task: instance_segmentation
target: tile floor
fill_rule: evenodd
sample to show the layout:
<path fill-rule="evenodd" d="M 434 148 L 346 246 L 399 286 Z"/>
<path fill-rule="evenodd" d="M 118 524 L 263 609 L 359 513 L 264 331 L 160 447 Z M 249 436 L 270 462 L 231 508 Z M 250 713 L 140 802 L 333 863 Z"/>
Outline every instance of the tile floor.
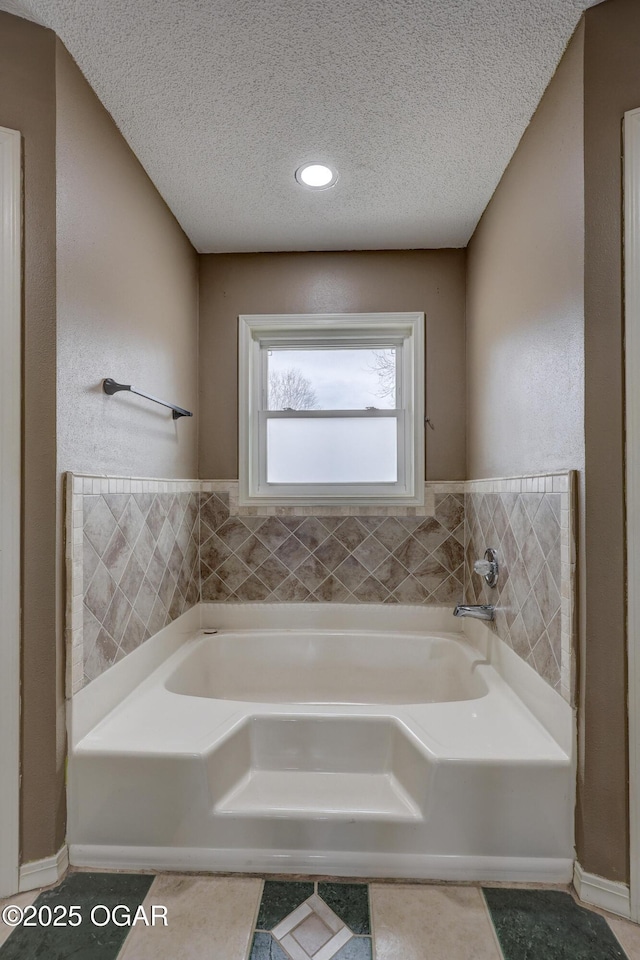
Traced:
<path fill-rule="evenodd" d="M 191 960 L 626 960 L 640 960 L 640 926 L 579 905 L 567 889 L 387 882 L 312 881 L 191 875 L 90 872 L 70 872 L 59 885 L 0 902 L 0 913 L 9 903 L 18 905 L 36 925 L 12 928 L 0 920 L 0 960 Z M 99 925 L 91 923 L 92 910 Z"/>

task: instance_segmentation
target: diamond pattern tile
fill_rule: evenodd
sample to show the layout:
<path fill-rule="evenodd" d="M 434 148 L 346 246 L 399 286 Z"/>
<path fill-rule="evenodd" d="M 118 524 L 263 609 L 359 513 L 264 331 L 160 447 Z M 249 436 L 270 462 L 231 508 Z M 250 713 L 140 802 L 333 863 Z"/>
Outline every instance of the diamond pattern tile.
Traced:
<path fill-rule="evenodd" d="M 289 531 L 280 520 L 274 517 L 266 520 L 257 528 L 256 535 L 269 550 L 274 550 L 289 537 Z"/>
<path fill-rule="evenodd" d="M 263 601 L 268 597 L 271 591 L 257 576 L 252 574 L 237 587 L 233 596 L 235 600 L 244 602 L 251 601 Z"/>
<path fill-rule="evenodd" d="M 408 572 L 404 566 L 393 555 L 388 555 L 386 559 L 374 570 L 374 577 L 391 591 L 395 589 L 406 577 Z"/>
<path fill-rule="evenodd" d="M 353 555 L 349 555 L 334 571 L 336 578 L 349 590 L 353 590 L 361 584 L 367 577 L 368 571 Z"/>
<path fill-rule="evenodd" d="M 100 558 L 102 556 L 116 528 L 116 521 L 111 511 L 103 498 L 99 497 L 97 503 L 92 508 L 84 524 L 84 533 Z"/>
<path fill-rule="evenodd" d="M 325 526 L 316 518 L 310 517 L 301 522 L 303 523 L 295 529 L 296 537 L 308 550 L 313 551 L 328 538 L 329 532 Z"/>
<path fill-rule="evenodd" d="M 382 561 L 388 557 L 388 550 L 372 535 L 368 537 L 355 549 L 353 554 L 365 568 L 371 572 L 376 569 Z"/>
<path fill-rule="evenodd" d="M 422 603 L 429 597 L 429 590 L 413 576 L 407 576 L 399 585 L 393 593 L 394 598 L 401 603 Z"/>
<path fill-rule="evenodd" d="M 430 593 L 436 590 L 441 583 L 449 576 L 449 571 L 440 562 L 435 555 L 428 558 L 421 564 L 417 568 L 414 573 L 415 579 Z"/>
<path fill-rule="evenodd" d="M 310 596 L 310 592 L 295 575 L 291 574 L 273 593 L 273 597 L 276 601 L 285 602 L 298 602 L 305 601 Z"/>
<path fill-rule="evenodd" d="M 200 497 L 202 537 L 200 551 L 202 598 L 207 601 L 340 602 L 370 603 L 387 602 L 448 604 L 462 600 L 464 505 L 463 496 L 441 495 L 436 496 L 436 517 L 282 517 L 260 518 L 230 515 L 227 501 L 218 492 Z"/>
<path fill-rule="evenodd" d="M 485 494 L 474 493 L 467 496 L 466 541 L 464 556 L 465 600 L 470 603 L 495 603 L 497 619 L 489 626 L 522 657 L 555 689 L 560 689 L 560 511 L 561 494 L 557 493 Z M 473 570 L 473 561 L 483 556 L 486 546 L 497 549 L 500 566 L 500 578 L 497 588 L 491 590 Z"/>
<path fill-rule="evenodd" d="M 274 554 L 289 570 L 295 570 L 309 555 L 309 551 L 307 547 L 301 543 L 297 536 L 292 534 L 289 538 L 282 543 L 277 549 Z"/>
<path fill-rule="evenodd" d="M 296 571 L 296 577 L 311 591 L 315 590 L 329 574 L 329 570 L 315 556 L 311 556 L 299 566 Z"/>
<path fill-rule="evenodd" d="M 406 569 L 412 572 L 425 560 L 428 555 L 428 550 L 416 539 L 412 536 L 409 536 L 394 550 L 393 555 Z M 457 542 L 451 538 L 452 544 Z"/>
<path fill-rule="evenodd" d="M 425 518 L 413 533 L 413 537 L 424 546 L 427 551 L 431 552 L 441 545 L 447 538 L 448 534 L 446 528 L 443 527 L 436 518 Z"/>
<path fill-rule="evenodd" d="M 277 587 L 286 579 L 290 572 L 286 566 L 274 555 L 270 555 L 266 561 L 259 566 L 256 572 L 261 581 L 265 584 L 269 592 L 273 591 Z"/>
<path fill-rule="evenodd" d="M 315 551 L 314 556 L 319 561 L 329 570 L 333 570 L 349 556 L 349 552 L 346 546 L 333 536 L 329 536 Z"/>
<path fill-rule="evenodd" d="M 453 494 L 440 498 L 435 510 L 436 518 L 448 531 L 452 532 L 464 519 L 464 500 L 463 495 L 458 496 Z"/>
<path fill-rule="evenodd" d="M 349 517 L 340 524 L 334 532 L 334 536 L 351 552 L 367 537 L 368 531 L 359 522 L 355 517 Z"/>
<path fill-rule="evenodd" d="M 374 603 L 383 602 L 389 595 L 389 591 L 386 586 L 374 577 L 370 576 L 353 591 L 353 595 L 359 602 L 368 603 Z"/>
<path fill-rule="evenodd" d="M 390 551 L 392 551 L 402 543 L 407 538 L 407 531 L 396 518 L 386 518 L 383 522 L 375 531 L 375 536 L 378 541 Z"/>
<path fill-rule="evenodd" d="M 270 958 L 282 960 L 339 960 L 372 958 L 372 949 L 368 889 L 367 884 L 286 882 L 266 880 L 251 947 L 250 960 L 266 960 Z"/>
<path fill-rule="evenodd" d="M 83 635 L 84 681 L 89 682 L 199 600 L 201 574 L 197 539 L 199 530 L 198 495 L 194 493 L 140 494 L 117 494 L 85 495 L 83 567 L 85 625 Z M 219 539 L 210 537 L 205 559 L 217 565 L 232 554 Z M 219 518 L 225 522 L 220 509 Z"/>
<path fill-rule="evenodd" d="M 314 597 L 320 601 L 331 602 L 346 602 L 349 597 L 349 589 L 335 576 L 331 573 L 317 588 L 314 592 Z"/>
<path fill-rule="evenodd" d="M 464 514 L 464 497 L 450 494 L 436 496 L 434 517 L 271 517 L 239 516 L 231 512 L 228 491 L 218 490 L 212 493 L 88 493 L 83 496 L 83 577 L 86 626 L 84 634 L 84 679 L 87 683 L 201 599 L 211 602 L 246 602 L 453 603 L 462 598 L 461 566 L 465 553 L 460 541 Z M 540 584 L 548 606 L 557 612 L 558 587 L 555 576 L 541 578 Z M 553 534 L 547 512 L 540 515 L 536 545 Z M 547 643 L 552 652 L 558 645 L 556 628 L 547 634 Z"/>
<path fill-rule="evenodd" d="M 89 583 L 95 572 L 99 563 L 99 558 L 95 550 L 86 535 L 87 534 L 83 534 L 83 549 L 82 554 L 83 576 L 83 580 L 85 584 Z"/>
<path fill-rule="evenodd" d="M 236 554 L 250 570 L 257 570 L 270 556 L 269 550 L 255 535 L 251 534 L 236 550 Z M 215 569 L 215 564 L 208 563 L 211 569 Z M 201 549 L 201 558 L 202 556 L 202 547 Z M 211 539 L 215 539 L 215 535 Z"/>
<path fill-rule="evenodd" d="M 231 555 L 231 551 L 217 535 L 213 534 L 200 546 L 200 558 L 202 564 L 206 564 L 210 571 L 214 570 L 219 566 Z M 258 559 L 256 564 L 252 563 L 250 554 L 251 552 L 251 545 L 247 551 L 247 545 L 251 541 L 246 541 L 240 548 L 238 554 L 245 563 L 251 568 L 260 563 L 269 554 L 255 538 L 250 538 L 255 541 L 264 552 L 264 556 Z"/>
<path fill-rule="evenodd" d="M 247 540 L 250 535 L 250 529 L 238 517 L 230 517 L 219 527 L 215 531 L 220 539 L 228 546 L 230 550 L 234 550 Z"/>

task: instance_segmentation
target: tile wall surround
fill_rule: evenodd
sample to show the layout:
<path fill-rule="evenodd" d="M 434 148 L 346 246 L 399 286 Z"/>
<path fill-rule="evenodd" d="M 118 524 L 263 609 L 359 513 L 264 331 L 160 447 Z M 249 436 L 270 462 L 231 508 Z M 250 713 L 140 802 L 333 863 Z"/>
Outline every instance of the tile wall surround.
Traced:
<path fill-rule="evenodd" d="M 68 580 L 67 623 L 67 691 L 74 693 L 197 602 L 324 602 L 428 604 L 451 606 L 465 598 L 467 602 L 499 602 L 494 631 L 569 701 L 572 687 L 573 587 L 575 568 L 571 515 L 571 474 L 465 482 L 427 482 L 424 508 L 238 508 L 238 481 L 161 480 L 67 475 L 67 558 Z M 503 566 L 497 594 L 483 592 L 483 585 L 472 571 L 472 560 L 483 555 L 486 546 L 496 546 Z"/>
<path fill-rule="evenodd" d="M 574 473 L 551 476 L 505 480 L 469 481 L 466 486 L 465 599 L 467 603 L 493 603 L 496 608 L 496 620 L 487 626 L 512 649 L 570 703 L 573 699 L 575 671 L 574 656 L 575 611 L 574 606 L 576 562 L 573 522 Z M 474 560 L 483 557 L 486 547 L 496 548 L 500 567 L 498 585 L 491 589 L 473 569 Z"/>
<path fill-rule="evenodd" d="M 316 508 L 305 508 L 297 514 L 241 515 L 233 514 L 234 487 L 225 482 L 203 482 L 200 514 L 201 544 L 200 548 L 202 600 L 206 602 L 375 602 L 449 605 L 461 600 L 463 593 L 464 527 L 464 496 L 458 483 L 456 491 L 429 492 L 433 507 L 431 515 L 394 515 L 368 507 L 357 516 L 328 507 L 329 515 Z"/>
<path fill-rule="evenodd" d="M 199 482 L 86 477 L 67 475 L 67 568 L 69 585 L 67 607 L 67 691 L 72 695 L 200 600 L 199 543 Z"/>

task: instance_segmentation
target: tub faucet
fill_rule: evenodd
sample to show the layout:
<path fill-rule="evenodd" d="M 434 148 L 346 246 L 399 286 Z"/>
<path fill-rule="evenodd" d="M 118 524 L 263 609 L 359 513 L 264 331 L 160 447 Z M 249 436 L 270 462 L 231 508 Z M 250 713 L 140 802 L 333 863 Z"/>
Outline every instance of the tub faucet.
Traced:
<path fill-rule="evenodd" d="M 486 605 L 483 604 L 471 605 L 457 604 L 454 610 L 454 616 L 459 617 L 468 617 L 488 621 L 493 621 L 495 617 L 495 606 L 490 604 Z"/>

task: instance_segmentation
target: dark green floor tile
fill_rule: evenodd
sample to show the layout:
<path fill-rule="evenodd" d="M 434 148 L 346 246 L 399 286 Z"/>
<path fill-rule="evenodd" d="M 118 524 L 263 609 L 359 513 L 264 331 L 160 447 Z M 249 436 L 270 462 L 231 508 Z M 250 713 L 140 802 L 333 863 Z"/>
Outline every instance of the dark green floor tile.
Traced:
<path fill-rule="evenodd" d="M 345 944 L 335 956 L 332 960 L 372 960 L 372 943 L 370 937 L 355 937 Z"/>
<path fill-rule="evenodd" d="M 495 929 L 506 960 L 626 960 L 626 956 L 603 917 L 578 906 L 570 895 L 561 891 L 541 890 L 520 890 L 497 888 L 483 888 Z"/>
<path fill-rule="evenodd" d="M 0 960 L 115 960 L 131 928 L 110 924 L 101 928 L 91 923 L 90 914 L 93 907 L 101 903 L 111 909 L 118 904 L 126 904 L 133 913 L 144 899 L 154 879 L 150 875 L 93 873 L 71 873 L 54 889 L 41 893 L 34 902 L 36 909 L 46 905 L 53 909 L 61 905 L 67 907 L 78 905 L 84 921 L 78 927 L 17 927 L 0 950 Z"/>
<path fill-rule="evenodd" d="M 347 926 L 356 934 L 370 934 L 368 888 L 367 884 L 332 883 L 324 882 L 318 883 L 318 894 Z"/>
<path fill-rule="evenodd" d="M 314 893 L 314 884 L 310 882 L 284 881 L 265 881 L 256 927 L 259 930 L 271 930 L 295 909 Z"/>
<path fill-rule="evenodd" d="M 249 960 L 288 960 L 287 956 L 273 938 L 270 933 L 262 932 L 255 933 Z"/>

